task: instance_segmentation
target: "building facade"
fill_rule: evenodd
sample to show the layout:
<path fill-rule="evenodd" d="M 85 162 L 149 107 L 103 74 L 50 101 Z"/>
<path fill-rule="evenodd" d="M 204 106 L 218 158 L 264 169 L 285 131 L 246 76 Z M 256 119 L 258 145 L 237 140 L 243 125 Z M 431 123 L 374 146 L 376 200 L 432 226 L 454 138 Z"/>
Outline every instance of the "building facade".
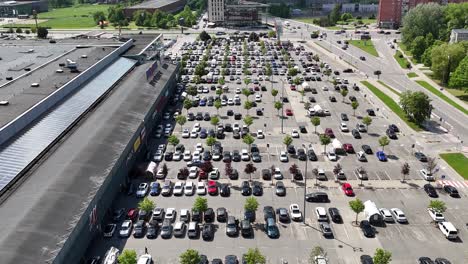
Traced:
<path fill-rule="evenodd" d="M 224 15 L 225 13 L 224 0 L 208 0 L 208 20 L 211 22 L 216 23 L 220 23 L 224 22 L 225 18 Z"/>
<path fill-rule="evenodd" d="M 468 29 L 452 29 L 450 37 L 450 43 L 455 43 L 463 41 L 468 41 Z"/>
<path fill-rule="evenodd" d="M 149 0 L 136 5 L 124 8 L 124 12 L 126 17 L 132 18 L 134 13 L 138 11 L 145 11 L 151 13 L 158 11 L 162 11 L 168 13 L 174 13 L 183 10 L 186 4 L 187 0 Z"/>
<path fill-rule="evenodd" d="M 267 4 L 265 4 L 254 2 L 238 0 L 208 0 L 208 21 L 217 25 L 230 26 L 234 27 L 245 26 L 251 26 L 261 24 L 261 12 L 266 12 Z"/>
<path fill-rule="evenodd" d="M 17 17 L 21 15 L 31 16 L 34 9 L 39 13 L 48 11 L 48 0 L 41 0 L 39 1 L 0 1 L 0 17 Z"/>
<path fill-rule="evenodd" d="M 402 19 L 407 12 L 411 9 L 415 7 L 420 4 L 434 3 L 438 3 L 444 5 L 450 3 L 461 3 L 467 0 L 380 0 L 379 4 L 378 17 L 378 23 L 379 27 L 384 28 L 396 28 L 401 27 Z"/>

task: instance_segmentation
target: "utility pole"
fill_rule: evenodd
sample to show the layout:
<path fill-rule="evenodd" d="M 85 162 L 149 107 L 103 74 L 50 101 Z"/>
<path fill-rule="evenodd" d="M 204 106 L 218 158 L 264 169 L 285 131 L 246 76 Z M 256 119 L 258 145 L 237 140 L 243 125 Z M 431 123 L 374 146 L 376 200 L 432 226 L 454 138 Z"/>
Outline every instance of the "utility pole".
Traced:
<path fill-rule="evenodd" d="M 281 133 L 284 134 L 283 126 L 284 120 L 284 109 L 283 111 L 284 105 L 284 83 L 283 79 L 280 79 L 282 84 L 282 96 L 281 109 L 282 113 L 281 118 Z"/>
<path fill-rule="evenodd" d="M 306 157 L 305 165 L 304 178 L 304 188 L 303 205 L 304 210 L 303 217 L 303 223 L 305 226 L 306 212 L 306 203 L 307 185 L 307 171 L 308 157 Z M 302 145 L 306 151 L 307 154 L 309 150 L 310 149 L 306 147 L 305 144 L 302 144 Z"/>

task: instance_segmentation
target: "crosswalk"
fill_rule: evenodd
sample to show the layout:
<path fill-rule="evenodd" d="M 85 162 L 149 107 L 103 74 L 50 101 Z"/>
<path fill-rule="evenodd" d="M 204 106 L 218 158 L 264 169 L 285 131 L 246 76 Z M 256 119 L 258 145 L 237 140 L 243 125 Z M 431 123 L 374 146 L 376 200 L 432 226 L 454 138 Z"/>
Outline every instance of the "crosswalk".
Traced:
<path fill-rule="evenodd" d="M 438 180 L 437 183 L 443 186 L 444 185 L 449 185 L 458 188 L 468 188 L 468 181 L 464 181 L 450 180 Z"/>

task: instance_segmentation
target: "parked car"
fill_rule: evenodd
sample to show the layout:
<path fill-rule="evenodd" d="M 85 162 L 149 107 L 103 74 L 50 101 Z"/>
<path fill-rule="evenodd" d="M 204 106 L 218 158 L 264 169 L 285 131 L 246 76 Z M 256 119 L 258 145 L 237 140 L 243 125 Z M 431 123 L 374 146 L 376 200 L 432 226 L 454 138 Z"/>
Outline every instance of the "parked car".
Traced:
<path fill-rule="evenodd" d="M 436 198 L 438 197 L 438 195 L 435 188 L 430 184 L 425 184 L 423 187 L 425 192 L 427 193 L 429 197 Z"/>
<path fill-rule="evenodd" d="M 374 229 L 369 222 L 370 221 L 364 220 L 360 222 L 360 227 L 365 237 L 373 237 L 375 236 L 375 232 Z"/>

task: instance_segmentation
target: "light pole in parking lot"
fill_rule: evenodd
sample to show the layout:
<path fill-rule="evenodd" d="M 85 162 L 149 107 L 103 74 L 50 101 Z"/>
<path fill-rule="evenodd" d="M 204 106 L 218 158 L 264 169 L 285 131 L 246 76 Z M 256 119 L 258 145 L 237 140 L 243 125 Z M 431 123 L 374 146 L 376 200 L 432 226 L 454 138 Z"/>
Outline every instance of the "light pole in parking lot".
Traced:
<path fill-rule="evenodd" d="M 284 109 L 283 111 L 284 105 L 284 83 L 283 79 L 280 79 L 280 80 L 282 84 L 282 94 L 281 98 L 282 96 L 281 109 L 282 113 L 281 118 L 281 133 L 284 134 L 283 128 L 284 116 Z"/>
<path fill-rule="evenodd" d="M 307 184 L 307 171 L 308 159 L 307 154 L 306 156 L 305 166 L 304 177 L 304 189 L 303 206 L 304 210 L 303 217 L 303 224 L 305 224 L 306 214 L 306 202 Z M 306 144 L 302 144 L 302 145 L 306 151 L 306 154 L 308 153 L 309 149 L 304 145 Z"/>

